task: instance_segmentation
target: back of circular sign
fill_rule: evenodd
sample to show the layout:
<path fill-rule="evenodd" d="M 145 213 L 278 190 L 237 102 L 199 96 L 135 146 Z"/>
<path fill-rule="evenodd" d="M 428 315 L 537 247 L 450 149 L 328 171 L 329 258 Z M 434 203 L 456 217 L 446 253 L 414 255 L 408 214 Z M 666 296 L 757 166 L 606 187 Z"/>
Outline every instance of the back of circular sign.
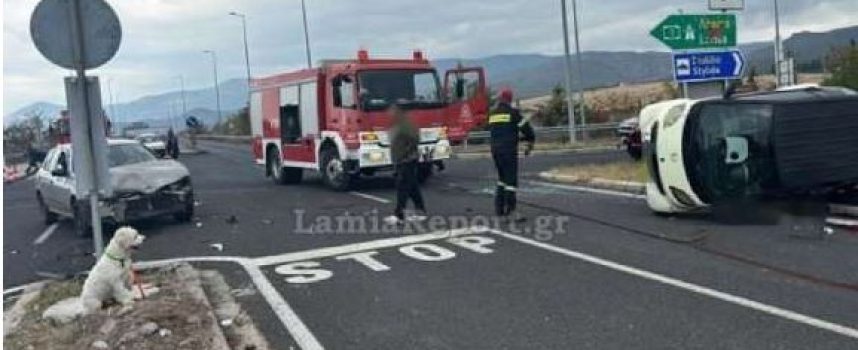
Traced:
<path fill-rule="evenodd" d="M 71 69 L 91 69 L 101 66 L 112 58 L 118 50 L 121 40 L 121 26 L 115 11 L 103 0 L 42 0 L 35 9 L 31 18 L 30 25 L 31 36 L 39 52 L 51 62 L 64 68 Z M 73 36 L 76 31 L 72 28 L 74 12 L 74 2 L 78 2 L 79 13 L 82 29 L 80 39 L 83 43 L 83 49 L 82 62 L 78 63 L 76 41 Z"/>

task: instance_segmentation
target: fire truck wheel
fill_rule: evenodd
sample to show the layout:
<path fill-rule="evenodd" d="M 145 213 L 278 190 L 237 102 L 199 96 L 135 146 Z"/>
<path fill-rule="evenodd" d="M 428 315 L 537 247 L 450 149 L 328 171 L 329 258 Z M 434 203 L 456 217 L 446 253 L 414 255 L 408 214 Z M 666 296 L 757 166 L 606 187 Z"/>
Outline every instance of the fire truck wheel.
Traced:
<path fill-rule="evenodd" d="M 352 178 L 345 171 L 342 160 L 340 159 L 337 150 L 330 147 L 322 150 L 322 172 L 323 178 L 326 184 L 333 189 L 339 191 L 345 191 L 350 187 Z"/>
<path fill-rule="evenodd" d="M 303 173 L 302 168 L 282 167 L 280 161 L 274 153 L 270 153 L 268 162 L 269 172 L 275 184 L 293 184 L 298 183 L 301 181 Z"/>
<path fill-rule="evenodd" d="M 425 183 L 432 174 L 432 163 L 421 163 L 418 168 L 418 182 L 421 184 Z"/>

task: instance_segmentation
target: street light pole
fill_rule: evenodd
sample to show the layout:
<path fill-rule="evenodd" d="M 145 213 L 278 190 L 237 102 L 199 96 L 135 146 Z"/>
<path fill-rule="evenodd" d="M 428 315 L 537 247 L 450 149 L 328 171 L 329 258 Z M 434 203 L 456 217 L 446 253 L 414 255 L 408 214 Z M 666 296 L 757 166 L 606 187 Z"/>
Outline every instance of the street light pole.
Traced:
<path fill-rule="evenodd" d="M 569 42 L 566 5 L 566 0 L 561 0 L 562 23 L 564 42 L 565 64 L 565 91 L 567 103 L 567 113 L 569 128 L 569 139 L 570 143 L 577 142 L 575 130 L 574 106 L 571 89 L 571 69 L 570 46 Z"/>
<path fill-rule="evenodd" d="M 250 83 L 251 79 L 251 75 L 249 57 L 249 53 L 247 35 L 246 16 L 243 14 L 234 11 L 229 13 L 229 15 L 235 16 L 240 18 L 242 22 L 243 34 L 244 51 L 245 55 L 246 67 L 246 72 L 248 84 Z"/>
<path fill-rule="evenodd" d="M 221 109 L 219 88 L 218 84 L 217 69 L 217 57 L 215 51 L 211 50 L 205 50 L 202 52 L 211 54 L 213 65 L 213 69 L 214 85 L 216 96 L 216 100 L 218 120 L 218 125 L 222 123 L 222 114 Z"/>
<path fill-rule="evenodd" d="M 301 0 L 302 13 L 303 17 L 303 22 L 305 41 L 306 52 L 307 60 L 307 64 L 308 68 L 312 68 L 311 57 L 311 51 L 309 42 L 308 27 L 305 0 Z"/>
<path fill-rule="evenodd" d="M 182 102 L 182 115 L 184 118 L 187 113 L 186 97 L 185 92 L 184 82 L 183 75 L 178 75 L 177 77 L 180 83 L 181 94 Z"/>
<path fill-rule="evenodd" d="M 779 87 L 781 86 L 781 80 L 782 74 L 781 63 L 783 59 L 779 22 L 779 11 L 778 0 L 774 0 L 775 35 L 774 51 L 775 59 L 774 58 L 775 64 L 776 86 Z"/>
<path fill-rule="evenodd" d="M 112 123 L 117 123 L 118 121 L 118 117 L 115 113 L 115 105 L 113 97 L 112 87 L 111 86 L 112 78 L 108 78 L 107 81 L 108 99 L 110 106 L 110 119 L 113 119 Z"/>
<path fill-rule="evenodd" d="M 577 0 L 572 0 L 573 15 L 574 23 L 573 21 L 575 40 L 575 44 L 577 67 L 577 72 L 579 81 L 578 88 L 578 98 L 580 105 L 579 114 L 581 123 L 580 124 L 582 128 L 586 126 L 586 118 L 584 92 L 584 86 L 583 73 L 582 58 L 580 48 L 579 29 L 578 22 L 579 24 L 579 19 L 577 15 Z M 587 134 L 585 131 L 582 135 L 586 140 Z"/>

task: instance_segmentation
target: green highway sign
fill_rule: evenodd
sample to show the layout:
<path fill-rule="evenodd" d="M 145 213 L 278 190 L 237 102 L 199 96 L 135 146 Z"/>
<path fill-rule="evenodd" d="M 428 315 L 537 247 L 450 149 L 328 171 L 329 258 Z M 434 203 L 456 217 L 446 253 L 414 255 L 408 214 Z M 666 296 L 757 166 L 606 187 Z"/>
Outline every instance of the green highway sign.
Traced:
<path fill-rule="evenodd" d="M 708 14 L 706 15 L 670 15 L 653 29 L 650 34 L 674 50 L 717 48 L 734 47 L 737 43 L 737 31 L 735 14 Z"/>

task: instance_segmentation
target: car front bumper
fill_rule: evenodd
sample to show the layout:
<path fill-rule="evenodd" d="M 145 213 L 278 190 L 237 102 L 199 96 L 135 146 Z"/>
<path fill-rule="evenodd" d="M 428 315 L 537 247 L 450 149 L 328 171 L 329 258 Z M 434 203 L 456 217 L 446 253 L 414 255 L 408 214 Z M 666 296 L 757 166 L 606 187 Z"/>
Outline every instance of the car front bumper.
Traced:
<path fill-rule="evenodd" d="M 189 205 L 193 205 L 193 191 L 189 188 L 179 190 L 169 190 L 165 189 L 149 194 L 137 193 L 120 195 L 115 198 L 106 201 L 102 201 L 100 209 L 102 218 L 113 221 L 117 223 L 122 223 L 172 214 L 180 213 L 186 210 Z"/>

